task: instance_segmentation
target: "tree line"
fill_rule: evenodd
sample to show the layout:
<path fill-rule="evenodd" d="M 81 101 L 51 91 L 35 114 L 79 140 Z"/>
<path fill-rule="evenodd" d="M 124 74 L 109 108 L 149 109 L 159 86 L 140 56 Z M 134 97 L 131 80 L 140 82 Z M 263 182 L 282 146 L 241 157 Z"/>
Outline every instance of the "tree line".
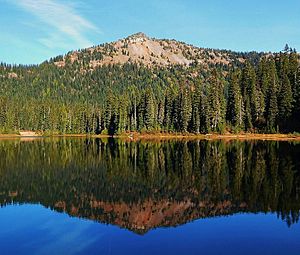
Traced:
<path fill-rule="evenodd" d="M 242 67 L 232 66 L 227 72 L 223 69 L 215 69 L 205 72 L 198 67 L 185 68 L 178 66 L 167 68 L 149 68 L 138 64 L 112 65 L 105 66 L 90 70 L 80 64 L 67 62 L 65 67 L 57 67 L 53 62 L 46 62 L 38 66 L 12 66 L 5 64 L 0 64 L 0 132 L 5 133 L 17 132 L 21 130 L 32 130 L 44 133 L 55 133 L 66 134 L 70 133 L 107 134 L 115 134 L 133 131 L 144 132 L 179 132 L 183 133 L 238 132 L 274 133 L 283 132 L 300 132 L 300 75 L 299 56 L 296 51 L 287 47 L 282 53 L 263 55 L 258 64 L 246 61 Z"/>

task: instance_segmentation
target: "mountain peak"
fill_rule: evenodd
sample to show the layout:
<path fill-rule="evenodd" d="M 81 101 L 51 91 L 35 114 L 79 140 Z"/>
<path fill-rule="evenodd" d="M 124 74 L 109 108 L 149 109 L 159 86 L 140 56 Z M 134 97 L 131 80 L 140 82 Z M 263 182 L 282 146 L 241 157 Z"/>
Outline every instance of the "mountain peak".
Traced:
<path fill-rule="evenodd" d="M 127 37 L 125 40 L 127 40 L 131 43 L 142 42 L 146 42 L 144 41 L 149 40 L 149 38 L 145 33 L 139 32 L 134 34 L 133 34 Z"/>
<path fill-rule="evenodd" d="M 188 67 L 192 65 L 201 65 L 201 69 L 208 69 L 213 65 L 229 66 L 234 62 L 244 62 L 244 58 L 240 55 L 224 51 L 209 49 L 198 48 L 175 40 L 170 40 L 150 38 L 144 32 L 139 32 L 114 42 L 108 43 L 69 53 L 66 57 L 56 58 L 54 62 L 57 66 L 64 67 L 68 58 L 71 63 L 76 61 L 79 65 L 84 63 L 85 67 L 88 65 L 89 70 L 93 70 L 99 66 L 115 64 L 136 63 L 142 64 L 148 67 L 167 67 L 177 65 Z"/>
<path fill-rule="evenodd" d="M 127 37 L 128 38 L 140 38 L 149 39 L 149 38 L 146 34 L 142 32 L 138 32 L 138 33 L 133 34 Z"/>

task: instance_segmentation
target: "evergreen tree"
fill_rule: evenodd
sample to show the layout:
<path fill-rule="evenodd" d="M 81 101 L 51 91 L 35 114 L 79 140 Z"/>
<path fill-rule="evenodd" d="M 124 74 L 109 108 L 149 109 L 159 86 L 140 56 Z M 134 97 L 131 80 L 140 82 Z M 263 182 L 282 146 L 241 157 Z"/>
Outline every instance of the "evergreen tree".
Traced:
<path fill-rule="evenodd" d="M 294 127 L 295 130 L 300 130 L 300 68 L 299 66 L 295 76 L 295 82 L 293 92 L 293 100 L 294 104 L 293 111 L 293 121 L 295 126 Z"/>
<path fill-rule="evenodd" d="M 209 80 L 208 96 L 208 100 L 207 105 L 208 106 L 206 114 L 207 114 L 207 118 L 209 127 L 210 130 L 214 132 L 223 132 L 225 127 L 226 104 L 224 93 L 224 83 L 222 79 L 220 78 L 219 73 L 215 70 L 214 70 Z"/>
<path fill-rule="evenodd" d="M 195 90 L 193 95 L 192 108 L 192 131 L 198 134 L 201 130 L 201 88 L 200 83 L 196 83 Z"/>
<path fill-rule="evenodd" d="M 277 97 L 278 85 L 278 78 L 275 65 L 275 61 L 274 60 L 270 60 L 269 64 L 268 77 L 268 85 L 266 113 L 266 118 L 267 124 L 266 128 L 268 132 L 275 133 L 273 132 L 278 132 L 278 101 Z"/>
<path fill-rule="evenodd" d="M 187 88 L 180 92 L 178 103 L 178 111 L 177 109 L 179 124 L 178 122 L 179 130 L 183 132 L 187 132 L 188 130 L 188 126 L 191 119 L 192 111 L 192 109 L 190 97 L 188 89 Z"/>
<path fill-rule="evenodd" d="M 245 127 L 248 131 L 248 129 L 252 129 L 258 119 L 258 115 L 259 100 L 256 82 L 256 75 L 254 67 L 248 62 L 247 62 L 244 69 L 243 68 L 242 77 L 242 82 L 241 80 L 242 88 L 242 95 L 244 103 L 245 110 Z"/>
<path fill-rule="evenodd" d="M 144 121 L 145 127 L 149 130 L 153 129 L 155 125 L 155 111 L 154 98 L 152 90 L 149 88 L 147 88 L 145 92 L 144 99 Z"/>
<path fill-rule="evenodd" d="M 239 76 L 240 76 L 238 71 L 234 71 L 231 73 L 230 80 L 228 90 L 227 115 L 227 119 L 236 130 L 239 130 L 243 128 L 244 109 L 242 96 L 240 90 L 239 83 L 240 81 Z"/>
<path fill-rule="evenodd" d="M 286 73 L 283 78 L 279 95 L 278 106 L 279 122 L 283 128 L 286 126 L 290 118 L 292 113 L 293 101 L 292 91 L 290 82 Z"/>

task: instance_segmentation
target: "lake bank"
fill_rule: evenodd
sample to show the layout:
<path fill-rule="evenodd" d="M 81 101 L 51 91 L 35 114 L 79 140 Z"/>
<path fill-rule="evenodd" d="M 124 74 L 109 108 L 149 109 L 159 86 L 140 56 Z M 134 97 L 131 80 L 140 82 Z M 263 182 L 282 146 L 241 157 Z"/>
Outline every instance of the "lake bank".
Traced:
<path fill-rule="evenodd" d="M 182 134 L 160 133 L 143 133 L 145 134 L 137 133 L 128 134 L 114 135 L 115 136 L 105 135 L 73 134 L 55 135 L 42 135 L 44 134 L 33 136 L 24 136 L 16 134 L 0 134 L 0 139 L 12 139 L 21 138 L 21 139 L 50 137 L 57 138 L 61 137 L 72 138 L 72 137 L 83 138 L 87 137 L 92 138 L 116 138 L 136 141 L 137 140 L 157 140 L 180 139 L 186 139 L 193 140 L 191 139 L 208 140 L 263 140 L 286 141 L 300 141 L 300 135 L 292 134 L 255 134 L 251 133 L 237 134 Z"/>

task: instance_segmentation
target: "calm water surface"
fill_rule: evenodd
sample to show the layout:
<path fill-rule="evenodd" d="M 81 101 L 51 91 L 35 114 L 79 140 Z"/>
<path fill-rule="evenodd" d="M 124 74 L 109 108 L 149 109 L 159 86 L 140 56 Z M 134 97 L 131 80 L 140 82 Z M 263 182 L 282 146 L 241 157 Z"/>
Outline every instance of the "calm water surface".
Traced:
<path fill-rule="evenodd" d="M 298 223 L 300 210 L 300 143 L 270 142 L 257 141 L 253 142 L 189 141 L 149 141 L 135 142 L 118 140 L 84 139 L 38 139 L 33 141 L 23 140 L 0 140 L 0 254 L 178 254 L 300 254 L 300 224 Z"/>

